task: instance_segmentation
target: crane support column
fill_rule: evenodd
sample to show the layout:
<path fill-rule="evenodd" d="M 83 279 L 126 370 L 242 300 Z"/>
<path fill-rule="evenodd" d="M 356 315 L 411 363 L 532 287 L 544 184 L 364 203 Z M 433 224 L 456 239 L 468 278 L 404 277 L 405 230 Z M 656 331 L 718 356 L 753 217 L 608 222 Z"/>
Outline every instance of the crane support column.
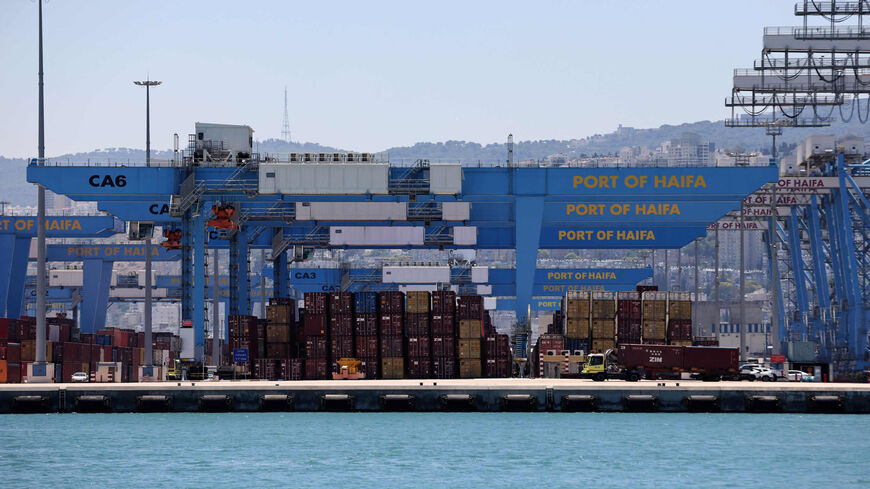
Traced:
<path fill-rule="evenodd" d="M 10 274 L 9 288 L 6 298 L 6 313 L 7 317 L 19 317 L 22 313 L 24 286 L 26 277 L 28 257 L 30 252 L 32 238 L 28 237 L 16 237 L 14 248 L 12 252 L 12 264 Z"/>
<path fill-rule="evenodd" d="M 13 263 L 13 252 L 15 244 L 15 236 L 11 234 L 0 235 L 0 317 L 10 317 L 6 315 L 7 307 L 7 301 L 8 293 L 11 287 L 11 274 Z"/>
<path fill-rule="evenodd" d="M 112 273 L 114 262 L 103 260 L 83 260 L 83 279 L 81 315 L 82 320 L 80 324 L 81 331 L 85 333 L 94 333 L 105 327 L 106 317 Z"/>
<path fill-rule="evenodd" d="M 237 296 L 240 315 L 251 315 L 250 286 L 249 263 L 249 251 L 248 234 L 244 229 L 240 229 L 235 235 L 237 246 L 237 263 L 233 264 L 238 267 L 238 275 L 237 273 L 238 282 L 235 289 Z"/>
<path fill-rule="evenodd" d="M 191 298 L 193 306 L 192 311 L 192 323 L 194 328 L 195 350 L 195 358 L 198 362 L 203 360 L 204 346 L 205 302 L 205 288 L 206 284 L 205 271 L 206 236 L 205 229 L 205 220 L 203 215 L 193 217 L 192 223 L 193 259 L 193 281 Z"/>
<path fill-rule="evenodd" d="M 512 173 L 514 177 L 514 188 L 517 195 L 514 208 L 515 228 L 516 260 L 516 318 L 518 323 L 529 320 L 529 309 L 531 302 L 535 280 L 535 273 L 542 225 L 546 182 L 541 178 L 534 178 L 530 173 L 527 177 L 523 169 L 514 169 Z"/>

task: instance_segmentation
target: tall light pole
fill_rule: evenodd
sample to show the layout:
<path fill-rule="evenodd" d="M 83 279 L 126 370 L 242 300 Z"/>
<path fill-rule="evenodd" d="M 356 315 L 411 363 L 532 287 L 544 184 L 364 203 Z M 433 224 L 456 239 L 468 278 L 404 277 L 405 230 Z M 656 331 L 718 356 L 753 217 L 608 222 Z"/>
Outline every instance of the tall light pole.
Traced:
<path fill-rule="evenodd" d="M 45 314 L 47 289 L 46 270 L 46 241 L 45 190 L 42 185 L 38 185 L 37 273 L 36 330 L 35 363 L 44 366 L 46 361 L 46 319 Z M 42 0 L 37 0 L 39 20 L 38 89 L 38 162 L 40 166 L 44 165 L 45 152 L 44 117 L 43 31 L 42 24 Z M 43 372 L 43 376 L 47 376 L 48 372 Z"/>
<path fill-rule="evenodd" d="M 152 339 L 152 248 L 151 238 L 145 239 L 145 304 L 144 308 L 145 364 L 149 367 L 153 365 Z M 145 81 L 134 81 L 134 85 L 145 86 L 146 90 L 146 166 L 150 166 L 150 88 L 161 84 L 163 82 L 147 80 Z"/>
<path fill-rule="evenodd" d="M 150 166 L 150 87 L 162 84 L 162 81 L 155 81 L 148 80 L 144 81 L 134 81 L 135 85 L 146 87 L 146 166 Z"/>

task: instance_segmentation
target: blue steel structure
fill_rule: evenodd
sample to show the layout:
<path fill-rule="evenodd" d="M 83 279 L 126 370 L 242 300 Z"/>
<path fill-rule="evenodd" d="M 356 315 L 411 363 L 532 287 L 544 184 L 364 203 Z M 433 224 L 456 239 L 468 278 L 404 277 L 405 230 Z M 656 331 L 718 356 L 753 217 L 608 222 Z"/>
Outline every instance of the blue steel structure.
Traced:
<path fill-rule="evenodd" d="M 389 167 L 388 194 L 313 195 L 309 194 L 264 194 L 259 192 L 259 161 L 256 155 L 241 164 L 194 163 L 186 159 L 182 165 L 157 167 L 121 166 L 29 165 L 27 180 L 75 200 L 98 201 L 100 209 L 112 210 L 120 219 L 153 221 L 158 224 L 177 225 L 182 229 L 182 318 L 194 327 L 197 346 L 203 343 L 206 262 L 207 251 L 214 241 L 230 240 L 231 256 L 230 293 L 231 313 L 248 313 L 246 267 L 248 251 L 253 245 L 272 245 L 274 295 L 287 296 L 290 292 L 288 251 L 297 245 L 330 248 L 329 232 L 331 226 L 415 226 L 424 228 L 424 243 L 406 248 L 451 249 L 516 249 L 515 308 L 518 322 L 525 323 L 535 291 L 538 249 L 642 248 L 665 249 L 681 247 L 706 233 L 706 226 L 740 204 L 747 195 L 776 178 L 776 167 L 618 168 L 462 167 L 461 190 L 451 195 L 430 194 L 429 166 L 422 164 L 412 167 Z M 395 202 L 407 204 L 408 221 L 302 221 L 294 219 L 296 202 Z M 240 231 L 213 230 L 206 227 L 212 205 L 233 204 Z M 440 208 L 444 202 L 470 202 L 470 218 L 466 221 L 443 221 Z M 476 245 L 454 244 L 454 226 L 476 227 Z M 340 248 L 378 248 L 369 245 Z"/>
<path fill-rule="evenodd" d="M 855 180 L 870 175 L 870 161 L 847 164 L 845 154 L 812 158 L 808 165 L 813 176 L 801 179 L 815 181 L 817 191 L 804 194 L 806 198 L 791 206 L 787 216 L 769 217 L 767 234 L 769 271 L 777 283 L 778 345 L 785 354 L 790 342 L 814 342 L 817 348 L 816 362 L 832 364 L 835 374 L 845 375 L 866 369 L 868 365 L 868 322 L 870 318 L 870 263 L 868 257 L 870 238 L 870 203 L 865 195 L 868 187 L 863 187 Z M 775 259 L 779 267 L 773 267 Z"/>
<path fill-rule="evenodd" d="M 0 317 L 19 317 L 22 310 L 25 278 L 32 239 L 36 237 L 37 220 L 36 216 L 0 216 Z M 108 237 L 124 231 L 124 223 L 113 216 L 46 216 L 46 236 L 50 238 L 85 238 Z"/>

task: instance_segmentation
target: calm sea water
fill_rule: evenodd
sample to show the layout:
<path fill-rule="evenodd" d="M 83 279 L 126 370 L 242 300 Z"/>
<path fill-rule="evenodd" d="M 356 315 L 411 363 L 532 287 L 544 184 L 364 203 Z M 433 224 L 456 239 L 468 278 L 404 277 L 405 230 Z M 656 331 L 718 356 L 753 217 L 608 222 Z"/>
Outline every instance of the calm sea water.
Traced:
<path fill-rule="evenodd" d="M 469 487 L 588 487 L 663 488 L 686 487 L 745 488 L 870 488 L 870 416 L 802 415 L 558 413 L 335 413 L 241 414 L 0 415 L 0 479 L 5 487 L 152 487 L 286 487 L 290 488 Z"/>

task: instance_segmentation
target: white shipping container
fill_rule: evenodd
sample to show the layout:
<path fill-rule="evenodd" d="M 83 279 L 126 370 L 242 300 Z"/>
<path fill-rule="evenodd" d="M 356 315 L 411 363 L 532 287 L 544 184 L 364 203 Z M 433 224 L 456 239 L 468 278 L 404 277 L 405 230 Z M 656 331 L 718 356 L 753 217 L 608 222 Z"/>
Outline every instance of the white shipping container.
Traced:
<path fill-rule="evenodd" d="M 49 275 L 49 286 L 72 287 L 79 287 L 83 285 L 83 270 L 72 270 L 59 269 L 55 270 L 50 270 Z"/>
<path fill-rule="evenodd" d="M 496 310 L 497 308 L 497 298 L 495 297 L 484 297 L 483 299 L 484 309 L 487 310 Z"/>
<path fill-rule="evenodd" d="M 839 143 L 838 148 L 840 150 L 845 154 L 850 155 L 864 155 L 864 137 L 846 137 Z"/>
<path fill-rule="evenodd" d="M 462 169 L 460 163 L 452 163 L 448 164 L 440 163 L 430 164 L 430 194 L 454 194 L 461 193 L 462 189 Z"/>
<path fill-rule="evenodd" d="M 805 153 L 807 157 L 814 155 L 821 155 L 827 152 L 832 152 L 835 148 L 835 139 L 833 135 L 810 135 L 805 142 Z"/>
<path fill-rule="evenodd" d="M 470 219 L 470 203 L 466 202 L 444 202 L 442 205 L 442 220 L 447 221 L 465 221 Z"/>
<path fill-rule="evenodd" d="M 110 290 L 110 297 L 123 298 L 144 298 L 145 294 L 144 288 L 114 288 Z M 163 298 L 167 297 L 167 288 L 152 288 L 152 298 Z"/>
<path fill-rule="evenodd" d="M 193 359 L 195 355 L 194 328 L 190 327 L 179 328 L 179 335 L 181 342 L 181 346 L 180 359 Z"/>
<path fill-rule="evenodd" d="M 492 286 L 490 285 L 477 285 L 476 287 L 477 291 L 477 295 L 491 295 L 492 293 Z"/>
<path fill-rule="evenodd" d="M 399 202 L 298 202 L 296 206 L 296 220 L 407 220 L 407 203 Z"/>
<path fill-rule="evenodd" d="M 425 291 L 432 292 L 438 290 L 438 286 L 435 284 L 415 284 L 411 285 L 399 285 L 399 290 L 406 293 L 411 292 Z"/>
<path fill-rule="evenodd" d="M 263 194 L 320 195 L 374 194 L 388 195 L 389 164 L 370 163 L 272 163 L 270 164 L 261 164 L 259 168 L 259 192 Z"/>
<path fill-rule="evenodd" d="M 375 246 L 393 246 L 424 245 L 425 228 L 421 226 L 332 226 L 330 230 L 330 245 Z"/>
<path fill-rule="evenodd" d="M 489 280 L 488 275 L 489 267 L 471 267 L 471 283 L 487 283 Z"/>
<path fill-rule="evenodd" d="M 215 142 L 219 141 L 223 141 L 223 149 L 235 152 L 252 153 L 252 140 L 254 131 L 250 126 L 244 125 L 237 125 L 206 123 L 197 122 L 195 125 L 196 137 L 197 141 L 211 141 Z"/>
<path fill-rule="evenodd" d="M 477 245 L 477 226 L 457 226 L 452 228 L 453 230 L 453 241 L 454 245 Z"/>
<path fill-rule="evenodd" d="M 446 266 L 440 267 L 415 267 L 393 266 L 385 266 L 382 270 L 382 283 L 419 284 L 450 283 L 450 268 Z"/>

